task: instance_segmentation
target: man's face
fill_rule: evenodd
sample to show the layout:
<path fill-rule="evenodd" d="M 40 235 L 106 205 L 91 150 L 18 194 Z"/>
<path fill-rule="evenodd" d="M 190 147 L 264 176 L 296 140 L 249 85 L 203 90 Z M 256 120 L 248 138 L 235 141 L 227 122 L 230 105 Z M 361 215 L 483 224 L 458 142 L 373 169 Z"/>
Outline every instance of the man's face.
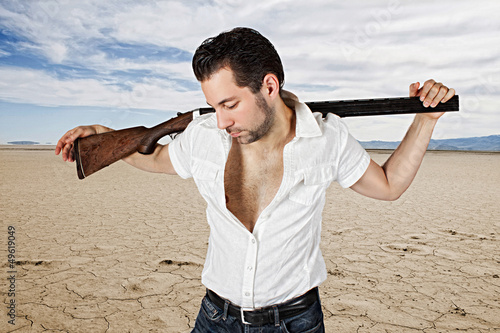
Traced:
<path fill-rule="evenodd" d="M 218 128 L 224 129 L 241 144 L 248 144 L 256 141 L 263 137 L 268 133 L 274 122 L 274 109 L 269 106 L 261 92 L 255 94 L 247 87 L 238 87 L 233 79 L 233 71 L 223 68 L 206 80 L 200 83 L 208 104 L 216 110 Z"/>

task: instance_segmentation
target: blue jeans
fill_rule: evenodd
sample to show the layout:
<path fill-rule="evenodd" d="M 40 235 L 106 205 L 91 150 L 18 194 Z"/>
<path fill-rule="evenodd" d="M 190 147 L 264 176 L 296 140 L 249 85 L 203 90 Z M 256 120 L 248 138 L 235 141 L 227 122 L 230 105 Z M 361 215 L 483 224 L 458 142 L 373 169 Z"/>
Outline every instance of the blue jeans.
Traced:
<path fill-rule="evenodd" d="M 195 326 L 191 333 L 235 333 L 239 332 L 244 333 L 325 333 L 323 318 L 323 314 L 320 301 L 316 301 L 308 310 L 296 316 L 285 319 L 279 319 L 277 325 L 273 324 L 262 326 L 243 325 L 240 319 L 229 315 L 222 309 L 213 304 L 209 298 L 205 296 L 202 301 L 201 307 L 196 320 Z"/>

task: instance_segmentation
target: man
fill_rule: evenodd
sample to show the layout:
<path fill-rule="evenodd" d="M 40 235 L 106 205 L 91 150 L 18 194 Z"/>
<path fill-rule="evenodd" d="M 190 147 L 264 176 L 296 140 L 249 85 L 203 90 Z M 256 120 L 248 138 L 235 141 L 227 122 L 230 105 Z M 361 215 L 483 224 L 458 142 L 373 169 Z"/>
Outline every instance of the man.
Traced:
<path fill-rule="evenodd" d="M 284 75 L 280 58 L 271 43 L 256 31 L 248 28 L 237 28 L 204 41 L 193 57 L 193 68 L 208 103 L 217 113 L 196 118 L 170 145 L 158 145 L 152 155 L 145 156 L 136 153 L 123 160 L 143 170 L 178 175 L 184 178 L 193 177 L 201 194 L 207 202 L 207 219 L 211 229 L 207 255 L 201 281 L 207 288 L 193 332 L 324 332 L 323 317 L 317 287 L 327 278 L 326 269 L 319 246 L 321 229 L 321 216 L 325 201 L 325 191 L 333 180 L 366 196 L 383 200 L 395 200 L 408 188 L 420 165 L 435 125 L 441 113 L 418 114 L 400 145 L 382 167 L 375 163 L 351 135 L 340 118 L 330 114 L 326 120 L 314 114 L 291 93 L 282 90 Z M 433 107 L 452 98 L 454 91 L 430 79 L 420 88 L 419 83 L 410 84 L 410 96 L 419 96 L 426 107 Z M 99 125 L 78 127 L 67 132 L 57 143 L 56 154 L 62 153 L 63 159 L 72 161 L 71 150 L 75 138 L 112 130 Z"/>

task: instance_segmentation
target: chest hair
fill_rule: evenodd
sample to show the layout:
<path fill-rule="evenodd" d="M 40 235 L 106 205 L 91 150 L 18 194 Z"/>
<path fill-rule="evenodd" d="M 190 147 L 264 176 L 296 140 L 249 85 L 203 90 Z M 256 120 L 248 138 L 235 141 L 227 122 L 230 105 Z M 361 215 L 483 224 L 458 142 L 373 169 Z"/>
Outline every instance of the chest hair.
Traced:
<path fill-rule="evenodd" d="M 226 197 L 226 206 L 251 233 L 261 212 L 272 202 L 281 184 L 283 176 L 283 149 L 277 149 L 269 151 L 255 151 L 242 149 L 241 145 L 232 145 L 225 168 L 224 185 Z"/>

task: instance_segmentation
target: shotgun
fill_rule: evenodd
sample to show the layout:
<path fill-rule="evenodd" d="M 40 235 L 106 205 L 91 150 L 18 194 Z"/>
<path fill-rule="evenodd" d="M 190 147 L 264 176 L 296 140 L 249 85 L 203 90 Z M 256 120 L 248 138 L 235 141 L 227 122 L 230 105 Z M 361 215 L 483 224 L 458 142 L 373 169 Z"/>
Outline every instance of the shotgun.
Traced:
<path fill-rule="evenodd" d="M 178 116 L 151 128 L 141 126 L 98 134 L 76 139 L 74 143 L 73 154 L 76 162 L 78 178 L 82 179 L 119 160 L 133 153 L 151 154 L 155 149 L 156 144 L 159 139 L 170 134 L 182 132 L 195 117 L 216 111 L 212 108 L 207 107 L 197 109 L 184 113 L 178 113 Z M 350 100 L 315 102 L 305 102 L 312 112 L 320 112 L 324 118 L 331 112 L 341 117 L 417 113 L 459 111 L 459 95 L 455 96 L 445 103 L 440 103 L 434 108 L 425 108 L 418 97 L 405 97 L 373 99 Z"/>

